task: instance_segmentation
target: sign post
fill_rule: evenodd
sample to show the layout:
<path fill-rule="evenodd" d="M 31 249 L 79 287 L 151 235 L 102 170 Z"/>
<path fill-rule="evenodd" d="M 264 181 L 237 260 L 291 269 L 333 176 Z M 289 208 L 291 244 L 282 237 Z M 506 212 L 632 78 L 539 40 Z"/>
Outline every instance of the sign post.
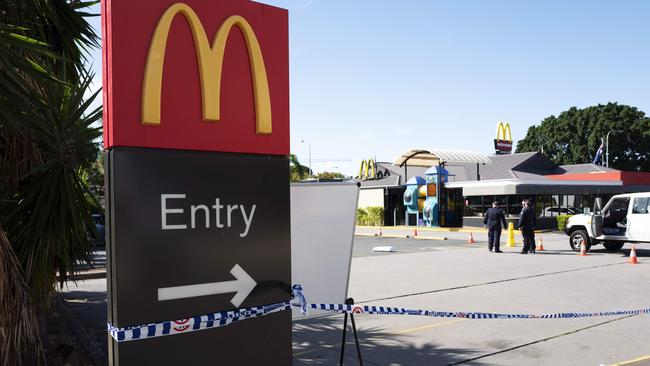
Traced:
<path fill-rule="evenodd" d="M 102 0 L 104 103 L 104 144 L 106 148 L 108 291 L 108 321 L 110 329 L 131 330 L 132 338 L 109 337 L 109 363 L 113 365 L 148 364 L 164 365 L 251 364 L 291 365 L 291 311 L 280 311 L 231 324 L 218 324 L 214 314 L 286 302 L 290 297 L 291 264 L 289 182 L 288 16 L 286 10 L 243 0 L 223 2 L 156 0 Z"/>

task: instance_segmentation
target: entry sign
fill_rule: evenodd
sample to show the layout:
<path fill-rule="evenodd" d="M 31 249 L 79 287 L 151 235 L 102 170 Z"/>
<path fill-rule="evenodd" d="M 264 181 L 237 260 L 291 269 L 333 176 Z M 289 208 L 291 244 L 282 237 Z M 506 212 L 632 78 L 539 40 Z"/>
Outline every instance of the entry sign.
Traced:
<path fill-rule="evenodd" d="M 108 323 L 120 328 L 173 320 L 174 335 L 121 342 L 109 338 L 109 363 L 115 365 L 149 364 L 162 365 L 192 364 L 291 365 L 291 312 L 283 311 L 221 327 L 192 331 L 186 319 L 201 315 L 286 301 L 290 299 L 291 257 L 289 208 L 289 171 L 288 16 L 286 10 L 249 1 L 102 0 L 104 107 L 104 144 L 106 148 L 108 267 Z"/>

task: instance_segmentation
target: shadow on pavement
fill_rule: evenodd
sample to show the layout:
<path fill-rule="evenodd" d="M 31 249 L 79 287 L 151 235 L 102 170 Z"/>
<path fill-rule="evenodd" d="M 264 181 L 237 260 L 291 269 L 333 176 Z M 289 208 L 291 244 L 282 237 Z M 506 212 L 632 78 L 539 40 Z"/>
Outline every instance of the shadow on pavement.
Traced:
<path fill-rule="evenodd" d="M 446 365 L 473 358 L 474 354 L 468 354 L 467 350 L 439 348 L 433 341 L 422 345 L 413 345 L 409 335 L 394 334 L 383 328 L 359 326 L 357 317 L 358 332 L 364 365 Z M 297 319 L 293 323 L 293 365 L 335 365 L 339 362 L 343 320 L 343 314 Z M 90 336 L 97 344 L 103 354 L 107 354 L 108 335 L 106 331 L 106 292 L 72 291 L 61 293 L 65 304 Z M 357 365 L 358 361 L 351 326 L 347 327 L 345 365 Z M 472 365 L 482 365 L 473 360 Z"/>
<path fill-rule="evenodd" d="M 369 327 L 360 326 L 357 318 L 357 326 L 362 358 L 364 365 L 388 365 L 392 366 L 407 365 L 449 365 L 476 357 L 475 353 L 469 354 L 467 350 L 442 348 L 433 342 L 429 342 L 422 345 L 414 345 L 410 336 L 392 333 L 381 327 Z M 339 365 L 343 320 L 343 314 L 293 320 L 293 365 Z M 351 326 L 347 331 L 344 364 L 349 365 L 359 365 Z M 484 365 L 476 361 L 472 361 L 472 365 Z"/>
<path fill-rule="evenodd" d="M 96 291 L 98 292 L 84 291 L 61 292 L 60 294 L 63 299 L 64 304 L 70 311 L 92 339 L 96 342 L 99 347 L 101 352 L 106 356 L 107 352 L 108 333 L 106 329 L 107 313 L 107 305 L 106 292 Z"/>
<path fill-rule="evenodd" d="M 598 249 L 591 248 L 587 253 L 587 254 L 616 256 L 625 258 L 629 257 L 631 249 L 622 249 L 617 252 L 611 252 L 603 248 L 596 248 Z M 580 252 L 575 252 L 569 249 L 567 250 L 554 250 L 544 249 L 546 250 L 536 252 L 536 255 L 557 255 L 578 256 Z M 637 247 L 636 252 L 637 257 L 650 257 L 650 249 L 638 249 Z M 519 254 L 518 250 L 517 252 L 505 252 L 502 254 Z"/>
<path fill-rule="evenodd" d="M 637 247 L 635 249 L 637 257 L 650 257 L 650 249 L 641 249 Z M 613 254 L 619 254 L 620 256 L 629 257 L 631 250 L 631 248 L 626 248 L 616 253 L 610 253 Z"/>

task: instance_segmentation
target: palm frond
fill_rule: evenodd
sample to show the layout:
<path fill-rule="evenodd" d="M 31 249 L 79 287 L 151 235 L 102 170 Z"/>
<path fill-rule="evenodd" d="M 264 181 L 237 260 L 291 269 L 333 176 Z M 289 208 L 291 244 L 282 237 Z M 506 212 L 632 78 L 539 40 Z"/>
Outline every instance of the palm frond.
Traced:
<path fill-rule="evenodd" d="M 29 300 L 29 293 L 27 285 L 22 275 L 22 270 L 2 227 L 0 225 L 0 315 L 0 348 L 4 354 L 0 359 L 0 366 L 12 366 L 20 363 L 23 350 L 32 349 L 38 362 L 42 362 L 44 356 L 39 334 L 39 328 L 33 305 Z"/>

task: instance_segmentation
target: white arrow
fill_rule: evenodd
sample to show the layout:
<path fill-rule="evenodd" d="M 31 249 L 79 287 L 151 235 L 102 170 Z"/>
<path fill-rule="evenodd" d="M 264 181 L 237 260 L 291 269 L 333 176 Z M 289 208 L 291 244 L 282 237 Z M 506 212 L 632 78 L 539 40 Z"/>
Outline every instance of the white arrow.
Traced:
<path fill-rule="evenodd" d="M 241 304 L 255 287 L 257 283 L 237 264 L 229 271 L 237 280 L 181 286 L 161 288 L 158 289 L 158 301 L 162 301 L 186 298 L 203 296 L 221 294 L 236 292 L 236 294 L 231 300 L 232 304 L 239 308 Z"/>

